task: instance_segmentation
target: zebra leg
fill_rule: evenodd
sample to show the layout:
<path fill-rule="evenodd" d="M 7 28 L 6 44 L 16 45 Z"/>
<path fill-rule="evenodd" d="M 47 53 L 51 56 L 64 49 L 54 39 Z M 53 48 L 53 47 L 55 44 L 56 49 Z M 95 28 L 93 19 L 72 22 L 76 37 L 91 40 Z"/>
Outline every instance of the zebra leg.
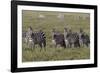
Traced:
<path fill-rule="evenodd" d="M 68 47 L 69 43 L 68 40 L 65 40 L 66 47 Z"/>
<path fill-rule="evenodd" d="M 46 40 L 44 40 L 43 44 L 45 51 L 46 49 Z"/>
<path fill-rule="evenodd" d="M 58 45 L 56 42 L 54 45 L 53 43 L 54 48 L 57 48 L 57 44 Z"/>
<path fill-rule="evenodd" d="M 74 47 L 80 48 L 80 44 L 78 39 L 75 44 L 76 46 Z"/>
<path fill-rule="evenodd" d="M 56 40 L 52 40 L 52 44 L 54 48 L 55 47 L 56 49 L 57 45 L 56 42 L 54 41 Z"/>
<path fill-rule="evenodd" d="M 70 43 L 69 48 L 72 48 L 72 43 Z"/>
<path fill-rule="evenodd" d="M 84 44 L 82 39 L 79 40 L 80 47 L 84 47 Z"/>
<path fill-rule="evenodd" d="M 80 45 L 78 41 L 77 45 L 80 49 Z"/>
<path fill-rule="evenodd" d="M 89 43 L 87 42 L 85 43 L 86 47 L 89 47 Z"/>
<path fill-rule="evenodd" d="M 27 44 L 28 48 L 30 48 L 30 45 L 29 40 Z"/>
<path fill-rule="evenodd" d="M 35 44 L 36 43 L 32 42 L 32 50 L 35 49 Z"/>
<path fill-rule="evenodd" d="M 33 49 L 33 45 L 31 41 L 30 40 L 29 46 L 31 51 Z"/>
<path fill-rule="evenodd" d="M 64 42 L 61 46 L 65 49 L 66 48 L 66 44 Z"/>
<path fill-rule="evenodd" d="M 39 45 L 41 49 L 40 50 L 41 52 L 42 46 L 42 42 L 40 42 Z"/>
<path fill-rule="evenodd" d="M 28 45 L 31 50 L 33 49 L 33 43 L 34 43 L 32 39 L 30 37 L 29 42 L 28 44 L 30 45 Z"/>
<path fill-rule="evenodd" d="M 45 49 L 46 46 L 46 41 L 45 39 L 43 43 Z"/>

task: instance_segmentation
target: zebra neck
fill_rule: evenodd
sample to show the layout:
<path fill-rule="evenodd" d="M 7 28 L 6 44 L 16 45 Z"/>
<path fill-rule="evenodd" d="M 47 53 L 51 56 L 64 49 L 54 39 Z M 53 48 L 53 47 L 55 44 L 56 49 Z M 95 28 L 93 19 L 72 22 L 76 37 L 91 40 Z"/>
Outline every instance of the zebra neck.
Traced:
<path fill-rule="evenodd" d="M 65 40 L 68 33 L 66 32 L 64 32 L 64 36 Z"/>

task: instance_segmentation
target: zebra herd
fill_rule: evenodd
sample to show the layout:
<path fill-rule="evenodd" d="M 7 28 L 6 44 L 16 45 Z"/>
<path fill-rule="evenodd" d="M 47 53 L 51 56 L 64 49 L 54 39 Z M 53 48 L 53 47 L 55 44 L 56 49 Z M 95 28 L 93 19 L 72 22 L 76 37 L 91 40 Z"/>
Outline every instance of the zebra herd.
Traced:
<path fill-rule="evenodd" d="M 83 46 L 89 47 L 90 43 L 90 39 L 89 35 L 84 32 L 83 29 L 79 29 L 79 32 L 72 32 L 72 30 L 67 28 L 64 28 L 64 33 L 61 33 L 54 28 L 52 30 L 52 35 L 51 33 L 52 37 L 52 45 L 56 48 L 58 45 L 64 48 L 72 48 L 85 47 Z M 32 27 L 30 26 L 27 31 L 28 32 L 23 32 L 22 35 L 23 38 L 25 43 L 27 44 L 29 48 L 35 48 L 35 45 L 39 45 L 40 48 L 45 48 L 47 46 L 46 42 L 47 44 L 46 37 L 47 39 L 46 34 L 41 30 L 43 29 L 41 29 L 37 31 L 33 31 Z"/>
<path fill-rule="evenodd" d="M 64 28 L 64 33 L 63 34 L 58 32 L 54 29 L 53 29 L 52 33 L 53 31 L 53 35 L 52 38 L 53 36 L 53 41 L 55 44 L 55 46 L 59 45 L 65 48 L 71 48 L 76 47 L 76 48 L 80 47 L 84 47 L 85 46 L 89 47 L 90 42 L 89 35 L 88 35 L 84 32 L 83 31 L 81 28 L 79 33 L 77 32 L 72 32 L 72 30 L 67 28 Z"/>
<path fill-rule="evenodd" d="M 35 48 L 36 43 L 37 44 L 42 48 L 42 47 L 46 47 L 46 38 L 45 34 L 42 30 L 36 31 L 38 32 L 33 32 L 33 30 L 31 26 L 28 28 L 28 31 L 23 33 L 22 35 L 24 40 L 25 40 L 26 45 L 27 44 L 29 48 Z"/>

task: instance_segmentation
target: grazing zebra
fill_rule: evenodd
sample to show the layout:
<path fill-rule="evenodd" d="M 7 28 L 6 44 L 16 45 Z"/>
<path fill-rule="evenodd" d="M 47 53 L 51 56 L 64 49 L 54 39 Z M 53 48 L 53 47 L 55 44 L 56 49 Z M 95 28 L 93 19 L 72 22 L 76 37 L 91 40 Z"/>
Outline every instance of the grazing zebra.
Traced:
<path fill-rule="evenodd" d="M 64 39 L 64 35 L 56 31 L 54 30 L 56 29 L 53 29 L 52 34 L 52 42 L 56 48 L 58 44 L 59 45 L 62 47 L 66 48 L 66 47 Z"/>

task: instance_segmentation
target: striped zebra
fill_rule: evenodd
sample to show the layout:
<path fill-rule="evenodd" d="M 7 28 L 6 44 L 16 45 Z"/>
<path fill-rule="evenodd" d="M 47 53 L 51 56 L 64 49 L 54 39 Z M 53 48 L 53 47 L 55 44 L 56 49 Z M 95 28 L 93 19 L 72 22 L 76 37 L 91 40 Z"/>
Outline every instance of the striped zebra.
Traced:
<path fill-rule="evenodd" d="M 90 43 L 90 39 L 89 35 L 88 35 L 81 29 L 80 28 L 79 37 L 79 42 L 82 47 L 87 46 L 88 48 Z"/>
<path fill-rule="evenodd" d="M 79 37 L 77 32 L 72 32 L 71 28 L 69 31 L 67 28 L 64 28 L 64 35 L 66 46 L 67 47 L 71 48 L 72 47 L 80 47 L 79 41 Z"/>
<path fill-rule="evenodd" d="M 52 31 L 52 42 L 55 47 L 57 47 L 59 45 L 64 48 L 66 48 L 65 42 L 64 39 L 64 35 L 58 32 L 54 29 Z"/>
<path fill-rule="evenodd" d="M 46 45 L 46 38 L 45 33 L 41 30 L 37 32 L 33 32 L 31 36 L 32 37 L 34 44 L 34 48 L 37 43 L 40 47 L 40 48 L 44 47 L 45 49 Z"/>
<path fill-rule="evenodd" d="M 25 40 L 26 45 L 27 43 L 28 48 L 35 48 L 35 45 L 39 45 L 41 47 L 39 48 L 46 47 L 46 38 L 45 34 L 42 30 L 34 32 L 33 31 L 32 27 L 30 26 L 27 31 L 26 33 Z"/>
<path fill-rule="evenodd" d="M 33 30 L 31 26 L 29 26 L 27 31 L 26 34 L 25 38 L 25 42 L 28 47 L 29 48 L 33 48 L 34 44 L 33 40 L 31 36 L 33 32 Z"/>

